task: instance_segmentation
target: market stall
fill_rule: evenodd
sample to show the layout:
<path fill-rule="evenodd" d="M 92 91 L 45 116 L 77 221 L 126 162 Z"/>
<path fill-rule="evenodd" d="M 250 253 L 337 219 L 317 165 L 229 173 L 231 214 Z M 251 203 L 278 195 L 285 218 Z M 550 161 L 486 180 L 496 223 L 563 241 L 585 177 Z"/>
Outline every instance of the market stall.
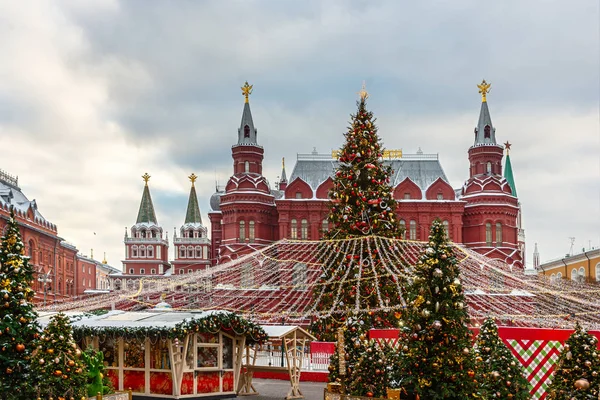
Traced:
<path fill-rule="evenodd" d="M 165 399 L 195 399 L 210 396 L 235 395 L 240 376 L 243 352 L 246 346 L 264 341 L 267 337 L 265 331 L 259 326 L 245 320 L 232 313 L 221 311 L 194 312 L 157 311 L 137 312 L 112 311 L 102 315 L 73 315 L 74 336 L 82 348 L 92 345 L 103 352 L 107 375 L 111 380 L 115 389 L 120 390 L 131 388 L 134 397 L 147 397 Z"/>

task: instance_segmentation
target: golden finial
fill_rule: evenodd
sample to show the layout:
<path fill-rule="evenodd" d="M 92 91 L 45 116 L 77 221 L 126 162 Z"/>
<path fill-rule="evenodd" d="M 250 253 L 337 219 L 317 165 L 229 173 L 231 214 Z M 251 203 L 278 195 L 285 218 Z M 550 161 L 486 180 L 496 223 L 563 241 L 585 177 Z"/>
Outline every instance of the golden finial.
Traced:
<path fill-rule="evenodd" d="M 188 177 L 192 183 L 192 187 L 194 187 L 194 184 L 198 177 L 193 173 Z"/>
<path fill-rule="evenodd" d="M 361 90 L 358 93 L 360 97 L 363 101 L 367 99 L 369 96 L 368 92 L 366 90 L 366 85 L 365 81 L 363 81 Z"/>
<path fill-rule="evenodd" d="M 508 142 L 504 143 L 506 151 L 507 157 L 509 154 L 509 152 L 512 144 L 507 141 Z"/>
<path fill-rule="evenodd" d="M 106 256 L 106 252 L 104 252 L 104 256 L 103 259 L 102 264 L 106 264 L 105 265 L 107 264 Z"/>
<path fill-rule="evenodd" d="M 142 177 L 146 185 L 147 185 L 149 180 L 151 176 L 147 173 L 145 173 Z"/>
<path fill-rule="evenodd" d="M 245 97 L 245 103 L 248 103 L 249 101 L 249 95 L 252 94 L 253 85 L 249 85 L 247 81 L 246 81 L 244 85 L 244 86 L 241 87 L 242 91 L 242 93 Z"/>
<path fill-rule="evenodd" d="M 479 92 L 482 96 L 482 102 L 486 102 L 486 94 L 490 92 L 490 90 L 491 84 L 488 84 L 484 79 L 481 84 L 480 84 L 476 86 L 480 89 Z"/>
<path fill-rule="evenodd" d="M 282 157 L 282 169 L 285 169 L 285 159 L 286 158 Z"/>

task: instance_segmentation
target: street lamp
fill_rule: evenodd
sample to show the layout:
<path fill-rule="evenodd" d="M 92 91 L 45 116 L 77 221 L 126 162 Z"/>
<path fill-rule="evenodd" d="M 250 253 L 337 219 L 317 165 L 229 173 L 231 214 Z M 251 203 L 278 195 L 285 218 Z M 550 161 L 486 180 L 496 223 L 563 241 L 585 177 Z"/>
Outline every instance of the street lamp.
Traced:
<path fill-rule="evenodd" d="M 42 283 L 43 285 L 44 296 L 43 305 L 46 306 L 47 285 L 47 283 L 52 283 L 51 275 L 48 271 L 48 273 L 43 273 L 39 274 L 38 281 Z"/>

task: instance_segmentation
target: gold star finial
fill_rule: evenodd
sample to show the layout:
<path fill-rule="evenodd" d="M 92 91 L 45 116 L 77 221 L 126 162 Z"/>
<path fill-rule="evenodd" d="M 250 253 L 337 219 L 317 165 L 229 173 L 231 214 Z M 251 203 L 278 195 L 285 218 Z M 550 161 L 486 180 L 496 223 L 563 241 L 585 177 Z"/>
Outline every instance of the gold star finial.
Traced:
<path fill-rule="evenodd" d="M 369 95 L 366 89 L 366 85 L 365 81 L 363 81 L 361 90 L 358 93 L 362 101 L 366 100 L 369 96 Z"/>
<path fill-rule="evenodd" d="M 192 184 L 192 187 L 194 187 L 194 184 L 198 177 L 193 173 L 187 178 L 189 178 Z"/>
<path fill-rule="evenodd" d="M 509 152 L 512 144 L 507 141 L 508 142 L 504 143 L 506 151 L 506 154 L 509 155 Z"/>
<path fill-rule="evenodd" d="M 282 161 L 282 169 L 285 169 L 285 159 L 283 156 Z"/>
<path fill-rule="evenodd" d="M 481 84 L 477 85 L 478 89 L 479 87 L 479 92 L 482 96 L 482 102 L 486 102 L 486 96 L 490 91 L 491 84 L 487 83 L 484 78 Z"/>
<path fill-rule="evenodd" d="M 149 180 L 151 176 L 147 173 L 145 173 L 142 177 L 146 185 L 147 185 Z"/>
<path fill-rule="evenodd" d="M 247 81 L 246 81 L 244 85 L 244 86 L 241 87 L 242 91 L 242 93 L 245 97 L 245 103 L 249 103 L 249 95 L 252 94 L 253 86 L 254 85 L 249 85 Z"/>

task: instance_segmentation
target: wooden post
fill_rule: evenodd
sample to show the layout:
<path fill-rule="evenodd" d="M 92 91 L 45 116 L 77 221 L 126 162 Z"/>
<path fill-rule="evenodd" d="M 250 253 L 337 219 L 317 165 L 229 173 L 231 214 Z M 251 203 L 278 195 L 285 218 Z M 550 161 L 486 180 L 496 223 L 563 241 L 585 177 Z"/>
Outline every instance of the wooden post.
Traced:
<path fill-rule="evenodd" d="M 132 390 L 130 387 L 128 390 L 128 394 L 129 400 L 132 400 Z"/>
<path fill-rule="evenodd" d="M 102 398 L 103 398 L 101 393 L 99 392 L 97 392 L 96 396 L 96 400 L 102 400 Z"/>

